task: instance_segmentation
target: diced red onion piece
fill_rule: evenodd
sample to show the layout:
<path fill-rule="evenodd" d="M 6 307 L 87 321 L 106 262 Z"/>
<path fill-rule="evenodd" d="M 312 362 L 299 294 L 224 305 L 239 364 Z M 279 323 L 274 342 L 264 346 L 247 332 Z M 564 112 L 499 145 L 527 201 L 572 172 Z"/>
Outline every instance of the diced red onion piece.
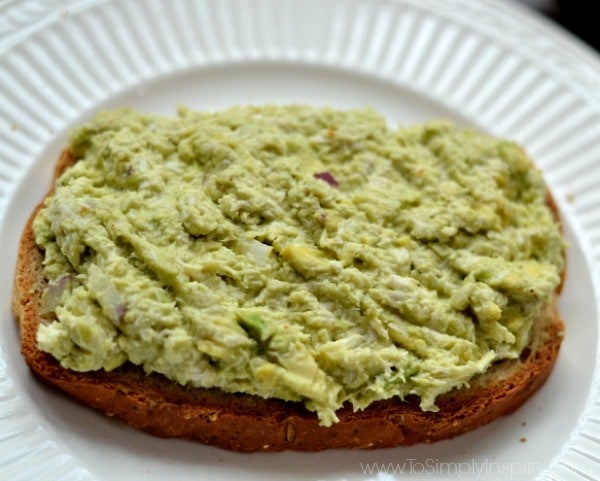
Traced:
<path fill-rule="evenodd" d="M 332 174 L 329 172 L 322 172 L 318 173 L 315 173 L 313 177 L 323 180 L 333 187 L 337 187 L 340 185 L 339 184 Z"/>

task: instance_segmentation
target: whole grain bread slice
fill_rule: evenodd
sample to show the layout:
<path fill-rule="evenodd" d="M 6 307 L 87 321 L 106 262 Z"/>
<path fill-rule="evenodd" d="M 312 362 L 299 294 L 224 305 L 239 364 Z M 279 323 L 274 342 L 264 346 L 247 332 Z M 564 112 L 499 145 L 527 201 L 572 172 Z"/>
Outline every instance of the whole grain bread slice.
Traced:
<path fill-rule="evenodd" d="M 417 398 L 384 400 L 374 403 L 362 411 L 354 412 L 351 406 L 345 406 L 338 412 L 339 422 L 330 427 L 320 426 L 316 415 L 299 403 L 228 393 L 215 389 L 194 389 L 181 386 L 158 374 L 145 374 L 141 368 L 128 364 L 113 371 L 77 372 L 65 369 L 50 355 L 38 350 L 36 334 L 41 318 L 41 295 L 46 285 L 42 266 L 43 254 L 36 245 L 32 225 L 39 206 L 32 214 L 24 230 L 19 249 L 12 308 L 20 326 L 22 354 L 33 373 L 43 381 L 63 391 L 80 402 L 126 422 L 131 426 L 161 437 L 185 438 L 231 450 L 244 452 L 293 450 L 312 451 L 337 448 L 378 448 L 434 442 L 470 431 L 518 408 L 542 385 L 549 375 L 558 355 L 564 328 L 556 307 L 556 296 L 548 303 L 534 325 L 530 342 L 519 359 L 498 362 L 490 370 L 474 379 L 468 387 L 452 391 L 437 398 L 438 412 L 422 412 Z M 55 173 L 56 177 L 76 161 L 67 149 L 60 157 Z M 556 208 L 549 195 L 548 202 L 556 214 Z"/>

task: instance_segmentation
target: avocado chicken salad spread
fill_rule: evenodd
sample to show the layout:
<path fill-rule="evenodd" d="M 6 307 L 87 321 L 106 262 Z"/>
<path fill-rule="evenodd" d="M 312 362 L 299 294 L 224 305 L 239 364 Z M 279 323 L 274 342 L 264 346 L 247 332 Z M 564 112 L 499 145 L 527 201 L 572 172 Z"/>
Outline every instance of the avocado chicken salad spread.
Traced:
<path fill-rule="evenodd" d="M 530 327 L 561 281 L 564 241 L 546 199 L 547 190 L 541 176 L 518 145 L 437 122 L 390 130 L 382 117 L 370 109 L 344 111 L 295 105 L 238 107 L 202 114 L 181 107 L 175 119 L 120 110 L 101 113 L 94 121 L 72 131 L 70 149 L 78 161 L 62 175 L 34 221 L 36 241 L 44 252 L 44 270 L 49 283 L 41 299 L 45 320 L 38 329 L 38 346 L 58 359 L 63 367 L 78 371 L 113 370 L 128 361 L 185 385 L 303 402 L 326 427 L 337 421 L 336 412 L 346 401 L 359 410 L 378 400 L 417 394 L 422 410 L 436 411 L 436 396 L 461 386 L 499 360 L 517 357 L 529 341 Z"/>

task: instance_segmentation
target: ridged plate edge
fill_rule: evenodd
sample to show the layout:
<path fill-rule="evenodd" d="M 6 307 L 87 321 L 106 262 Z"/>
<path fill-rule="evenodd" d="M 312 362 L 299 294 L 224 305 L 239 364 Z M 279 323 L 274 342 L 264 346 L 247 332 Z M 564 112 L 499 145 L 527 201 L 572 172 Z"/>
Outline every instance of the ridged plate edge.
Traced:
<path fill-rule="evenodd" d="M 495 134 L 512 137 L 527 146 L 553 187 L 563 196 L 578 192 L 572 208 L 589 248 L 598 302 L 598 266 L 600 258 L 600 172 L 595 166 L 600 155 L 600 79 L 596 61 L 584 62 L 594 56 L 532 18 L 496 2 L 389 0 L 335 0 L 331 2 L 282 0 L 218 0 L 161 2 L 157 0 L 146 2 L 70 2 L 67 8 L 50 1 L 8 3 L 6 18 L 22 19 L 22 29 L 0 31 L 0 57 L 0 152 L 0 219 L 16 184 L 54 132 L 64 129 L 80 112 L 143 79 L 203 65 L 251 59 L 298 61 L 344 67 L 407 85 L 487 125 L 495 125 Z M 43 430 L 21 410 L 4 366 L 0 365 L 0 399 L 5 423 L 14 423 L 15 429 L 0 441 L 0 450 L 22 440 L 28 441 L 18 457 L 0 460 L 4 467 L 35 464 L 59 479 L 83 479 L 87 476 L 60 447 L 44 440 Z M 553 479 L 591 479 L 600 472 L 600 435 L 599 374 L 596 370 L 591 396 L 577 431 L 542 478 Z M 299 22 L 313 11 L 320 11 L 318 22 Z M 54 67 L 44 79 L 32 74 L 39 68 Z"/>

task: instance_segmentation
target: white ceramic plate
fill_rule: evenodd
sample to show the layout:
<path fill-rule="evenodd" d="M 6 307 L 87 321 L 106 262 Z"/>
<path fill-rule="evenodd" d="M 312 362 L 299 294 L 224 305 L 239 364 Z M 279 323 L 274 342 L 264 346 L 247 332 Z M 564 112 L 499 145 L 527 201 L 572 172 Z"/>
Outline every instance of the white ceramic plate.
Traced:
<path fill-rule="evenodd" d="M 599 58 L 566 35 L 524 11 L 498 2 L 462 0 L 284 0 L 18 1 L 5 0 L 0 7 L 0 307 L 0 479 L 89 480 L 307 479 L 318 480 L 397 479 L 520 479 L 587 480 L 600 478 L 600 406 L 598 357 L 600 230 L 600 68 Z M 148 112 L 172 113 L 179 103 L 205 110 L 238 103 L 297 102 L 344 107 L 371 105 L 396 124 L 445 117 L 520 141 L 537 161 L 556 195 L 571 245 L 568 257 L 568 279 L 559 308 L 567 322 L 566 336 L 557 366 L 545 386 L 517 412 L 462 437 L 432 445 L 374 451 L 242 455 L 183 441 L 157 439 L 106 418 L 67 399 L 33 380 L 20 356 L 17 330 L 9 309 L 13 269 L 19 235 L 29 213 L 49 186 L 53 163 L 64 144 L 66 131 L 101 108 L 126 105 Z"/>

